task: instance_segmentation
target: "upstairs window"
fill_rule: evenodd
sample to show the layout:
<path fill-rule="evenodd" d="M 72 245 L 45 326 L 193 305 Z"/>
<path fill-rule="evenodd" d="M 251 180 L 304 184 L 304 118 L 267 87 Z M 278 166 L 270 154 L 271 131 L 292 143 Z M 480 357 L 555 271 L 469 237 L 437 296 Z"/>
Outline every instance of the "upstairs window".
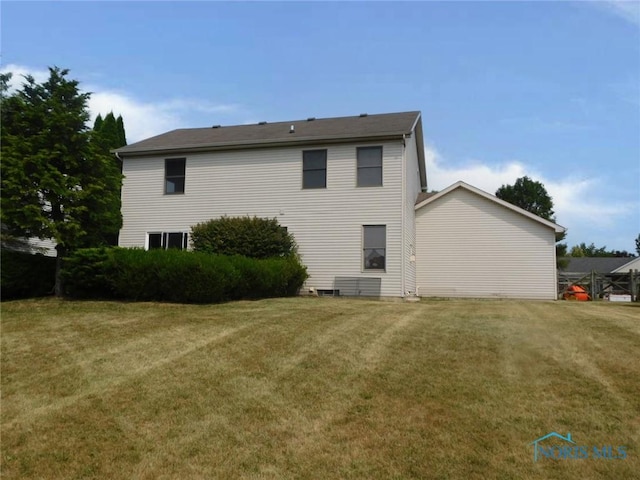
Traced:
<path fill-rule="evenodd" d="M 386 263 L 386 225 L 365 225 L 363 228 L 363 262 L 364 270 L 384 270 Z"/>
<path fill-rule="evenodd" d="M 177 194 L 184 193 L 185 189 L 185 176 L 186 158 L 180 158 L 176 159 L 165 159 L 165 194 Z"/>
<path fill-rule="evenodd" d="M 187 250 L 188 232 L 162 232 L 160 233 L 148 233 L 148 250 L 157 249 L 176 249 Z"/>
<path fill-rule="evenodd" d="M 303 189 L 326 188 L 327 158 L 327 150 L 308 150 L 303 152 Z"/>
<path fill-rule="evenodd" d="M 382 147 L 361 147 L 357 149 L 357 183 L 358 187 L 382 186 Z"/>

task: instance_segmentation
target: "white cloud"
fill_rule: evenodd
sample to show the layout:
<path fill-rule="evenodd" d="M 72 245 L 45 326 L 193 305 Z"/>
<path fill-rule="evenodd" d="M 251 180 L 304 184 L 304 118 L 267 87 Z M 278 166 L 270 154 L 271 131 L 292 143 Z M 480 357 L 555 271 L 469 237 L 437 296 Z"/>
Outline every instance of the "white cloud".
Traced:
<path fill-rule="evenodd" d="M 584 2 L 590 5 L 599 8 L 619 17 L 635 25 L 640 26 L 640 2 L 637 0 L 607 0 L 605 1 Z"/>
<path fill-rule="evenodd" d="M 553 180 L 521 162 L 513 161 L 497 165 L 491 165 L 477 161 L 461 166 L 448 166 L 433 146 L 425 145 L 425 153 L 429 190 L 441 190 L 458 181 L 463 181 L 492 194 L 502 185 L 514 183 L 516 179 L 526 175 L 544 185 L 554 202 L 554 209 L 557 222 L 570 230 L 568 240 L 571 245 L 584 241 L 607 245 L 607 235 L 610 229 L 621 224 L 638 209 L 638 203 L 612 200 L 611 194 L 616 189 L 603 184 L 600 179 L 579 177 L 568 177 L 561 180 Z"/>
<path fill-rule="evenodd" d="M 94 92 L 89 101 L 89 108 L 93 120 L 100 112 L 103 116 L 112 111 L 116 116 L 121 115 L 125 122 L 125 126 L 128 142 L 131 143 L 178 128 L 193 127 L 191 118 L 194 114 L 215 115 L 232 115 L 241 109 L 236 104 L 220 104 L 192 99 L 176 98 L 157 103 L 142 102 L 126 94 L 113 91 L 101 90 L 98 86 L 88 89 Z"/>
<path fill-rule="evenodd" d="M 232 115 L 240 111 L 240 106 L 233 104 L 218 104 L 191 98 L 176 98 L 165 100 L 161 102 L 144 102 L 127 93 L 106 89 L 98 85 L 81 85 L 81 89 L 92 92 L 88 105 L 91 116 L 91 126 L 98 114 L 106 115 L 110 112 L 123 116 L 128 143 L 132 143 L 173 129 L 193 126 L 193 115 Z M 49 72 L 20 65 L 10 64 L 0 69 L 1 73 L 12 72 L 13 76 L 10 85 L 10 92 L 22 86 L 23 80 L 22 75 L 31 74 L 38 83 L 46 81 L 49 76 Z"/>
<path fill-rule="evenodd" d="M 89 101 L 89 107 L 92 122 L 99 113 L 103 116 L 111 112 L 116 116 L 122 115 L 125 122 L 125 127 L 128 143 L 132 143 L 180 127 L 182 122 L 178 111 L 157 104 L 141 102 L 131 97 L 121 93 L 105 91 L 99 91 L 95 87 Z"/>
<path fill-rule="evenodd" d="M 19 65 L 13 64 L 9 64 L 0 68 L 0 73 L 4 74 L 8 73 L 12 73 L 12 77 L 9 83 L 9 94 L 20 88 L 25 82 L 24 76 L 31 75 L 37 83 L 41 83 L 45 81 L 49 78 L 49 70 L 33 69 Z"/>

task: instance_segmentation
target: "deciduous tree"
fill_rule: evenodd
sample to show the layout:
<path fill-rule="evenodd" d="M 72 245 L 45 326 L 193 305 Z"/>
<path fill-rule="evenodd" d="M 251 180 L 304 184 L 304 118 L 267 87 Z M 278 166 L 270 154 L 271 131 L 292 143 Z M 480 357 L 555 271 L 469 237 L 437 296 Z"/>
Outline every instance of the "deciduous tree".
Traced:
<path fill-rule="evenodd" d="M 540 182 L 531 180 L 529 177 L 525 176 L 517 179 L 514 185 L 503 185 L 496 191 L 495 195 L 499 198 L 541 217 L 547 220 L 554 221 L 553 201 L 543 184 Z"/>
<path fill-rule="evenodd" d="M 572 247 L 570 251 L 570 256 L 573 257 L 631 257 L 634 255 L 625 250 L 621 251 L 617 250 L 608 250 L 606 246 L 600 247 L 596 247 L 594 243 L 587 245 L 583 242 Z"/>

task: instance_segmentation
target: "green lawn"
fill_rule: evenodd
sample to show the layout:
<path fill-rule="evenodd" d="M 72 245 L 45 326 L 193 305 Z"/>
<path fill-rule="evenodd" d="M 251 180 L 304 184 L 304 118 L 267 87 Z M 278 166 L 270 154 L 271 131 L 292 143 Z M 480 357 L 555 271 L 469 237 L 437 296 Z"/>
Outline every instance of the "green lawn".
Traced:
<path fill-rule="evenodd" d="M 218 479 L 341 478 L 528 479 L 632 479 L 640 470 L 640 305 L 596 303 L 491 301 L 423 301 L 417 304 L 340 299 L 292 298 L 207 306 L 144 303 L 82 302 L 47 300 L 6 302 L 2 304 L 1 405 L 2 478 Z M 532 441 L 552 431 L 571 436 L 578 446 L 625 447 L 626 459 L 533 459 Z M 550 439 L 542 444 L 547 448 L 564 443 Z"/>

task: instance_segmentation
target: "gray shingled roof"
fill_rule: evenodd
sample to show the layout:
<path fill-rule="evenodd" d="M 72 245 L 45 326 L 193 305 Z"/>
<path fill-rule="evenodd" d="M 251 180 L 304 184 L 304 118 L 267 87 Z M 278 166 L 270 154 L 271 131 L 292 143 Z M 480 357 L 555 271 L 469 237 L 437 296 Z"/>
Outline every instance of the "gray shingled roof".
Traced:
<path fill-rule="evenodd" d="M 563 257 L 569 261 L 568 265 L 561 270 L 568 272 L 584 273 L 593 271 L 594 270 L 599 273 L 609 273 L 631 261 L 633 258 L 625 257 Z"/>
<path fill-rule="evenodd" d="M 420 117 L 419 111 L 307 120 L 300 120 L 272 123 L 229 126 L 223 126 L 216 128 L 198 128 L 174 130 L 115 150 L 121 156 L 167 153 L 173 151 L 197 151 L 228 148 L 243 148 L 272 145 L 307 144 L 319 142 L 335 142 L 373 139 L 398 138 L 411 133 Z M 290 127 L 294 125 L 294 133 L 290 133 Z"/>
<path fill-rule="evenodd" d="M 420 193 L 419 193 L 415 203 L 417 205 L 427 199 L 437 194 L 437 192 L 422 192 Z"/>

